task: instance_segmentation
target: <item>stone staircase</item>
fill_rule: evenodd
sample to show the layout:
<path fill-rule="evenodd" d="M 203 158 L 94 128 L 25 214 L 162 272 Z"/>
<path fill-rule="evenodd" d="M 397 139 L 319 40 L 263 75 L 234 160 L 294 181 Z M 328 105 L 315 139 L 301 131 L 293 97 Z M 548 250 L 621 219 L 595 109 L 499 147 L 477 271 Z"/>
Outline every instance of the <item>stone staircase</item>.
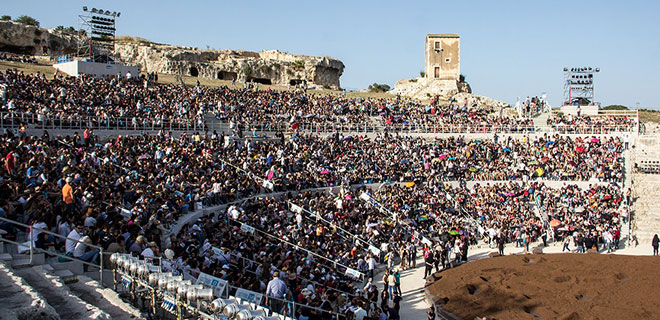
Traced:
<path fill-rule="evenodd" d="M 101 278 L 97 269 L 90 267 L 86 273 L 80 261 L 58 262 L 57 258 L 48 257 L 43 253 L 34 253 L 31 260 L 29 254 L 18 254 L 16 245 L 3 242 L 0 248 L 0 319 L 116 319 L 138 319 L 143 318 L 140 312 L 120 299 L 116 292 L 111 289 L 102 287 L 96 279 Z M 107 269 L 104 273 L 105 287 L 112 287 L 112 273 Z"/>
<path fill-rule="evenodd" d="M 547 127 L 547 119 L 551 117 L 552 116 L 551 112 L 545 112 L 538 114 L 536 117 L 532 118 L 534 126 L 538 132 L 545 132 Z"/>
<path fill-rule="evenodd" d="M 660 189 L 660 175 L 655 174 L 644 174 L 632 173 L 633 189 L 633 196 L 635 199 L 632 206 L 632 211 L 634 216 L 632 232 L 640 243 L 650 243 L 654 234 L 660 234 L 660 202 L 654 196 Z"/>

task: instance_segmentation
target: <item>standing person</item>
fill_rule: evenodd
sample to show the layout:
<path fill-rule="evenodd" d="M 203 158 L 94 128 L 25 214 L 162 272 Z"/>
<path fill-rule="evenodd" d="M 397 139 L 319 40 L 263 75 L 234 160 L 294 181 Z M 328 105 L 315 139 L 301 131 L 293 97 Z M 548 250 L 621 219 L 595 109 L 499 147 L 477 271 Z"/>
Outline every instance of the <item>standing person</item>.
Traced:
<path fill-rule="evenodd" d="M 400 273 L 398 268 L 397 267 L 394 271 L 393 276 L 394 274 L 395 280 L 396 291 L 400 296 L 402 293 L 401 288 L 401 284 Z"/>
<path fill-rule="evenodd" d="M 284 303 L 279 299 L 284 299 L 289 291 L 284 281 L 279 278 L 279 271 L 275 271 L 272 276 L 272 280 L 267 284 L 266 297 L 266 301 L 273 312 L 281 313 L 284 306 Z"/>
<path fill-rule="evenodd" d="M 415 247 L 414 243 L 411 243 L 409 247 L 409 260 L 412 268 L 415 268 L 416 266 L 416 256 L 417 252 L 416 251 L 416 245 Z"/>
<path fill-rule="evenodd" d="M 527 253 L 529 252 L 529 248 L 530 240 L 531 240 L 530 236 L 528 232 L 525 232 L 523 238 L 523 240 L 525 248 L 525 252 Z"/>
<path fill-rule="evenodd" d="M 376 261 L 374 256 L 370 253 L 368 256 L 368 278 L 373 281 L 375 267 L 376 265 Z"/>
<path fill-rule="evenodd" d="M 584 242 L 584 238 L 581 232 L 580 232 L 577 237 L 576 239 L 577 253 L 586 253 L 586 251 L 584 247 L 585 243 Z"/>
<path fill-rule="evenodd" d="M 569 247 L 570 242 L 570 238 L 569 236 L 565 236 L 563 243 L 563 245 L 562 252 L 567 251 L 571 251 Z"/>
<path fill-rule="evenodd" d="M 364 320 L 367 316 L 367 312 L 363 307 L 364 302 L 359 302 L 359 303 L 356 310 L 354 312 L 354 319 L 357 320 Z"/>
<path fill-rule="evenodd" d="M 656 256 L 658 255 L 658 250 L 660 243 L 660 241 L 658 235 L 659 234 L 655 234 L 652 240 L 653 255 Z"/>
<path fill-rule="evenodd" d="M 73 190 L 71 184 L 73 180 L 70 176 L 65 179 L 65 184 L 62 188 L 62 192 L 63 202 L 64 202 L 66 206 L 66 210 L 70 217 L 71 216 L 72 216 L 74 212 L 74 205 Z"/>
<path fill-rule="evenodd" d="M 394 293 L 396 293 L 397 290 L 396 285 L 396 278 L 392 272 L 387 278 L 388 289 L 388 293 L 390 297 L 393 297 Z"/>
<path fill-rule="evenodd" d="M 426 256 L 425 261 L 425 270 L 424 279 L 425 279 L 430 275 L 432 274 L 432 269 L 435 262 L 434 257 L 432 253 L 430 253 Z"/>
<path fill-rule="evenodd" d="M 498 250 L 500 255 L 503 256 L 504 256 L 504 250 L 505 244 L 504 235 L 502 234 L 500 234 L 497 240 L 498 244 Z"/>
<path fill-rule="evenodd" d="M 435 312 L 435 308 L 432 304 L 427 313 L 427 320 L 435 320 L 436 318 Z"/>

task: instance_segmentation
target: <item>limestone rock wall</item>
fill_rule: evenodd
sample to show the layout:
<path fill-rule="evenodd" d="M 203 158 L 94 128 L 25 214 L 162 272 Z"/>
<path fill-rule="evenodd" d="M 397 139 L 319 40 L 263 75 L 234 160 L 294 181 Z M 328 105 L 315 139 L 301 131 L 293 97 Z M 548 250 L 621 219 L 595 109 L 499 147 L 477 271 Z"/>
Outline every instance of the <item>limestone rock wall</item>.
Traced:
<path fill-rule="evenodd" d="M 481 96 L 465 92 L 461 92 L 453 96 L 454 100 L 458 101 L 459 103 L 463 103 L 463 101 L 468 100 L 468 105 L 471 106 L 476 104 L 478 106 L 485 106 L 497 108 L 506 108 L 510 107 L 510 105 L 502 101 L 483 96 Z"/>
<path fill-rule="evenodd" d="M 421 100 L 426 100 L 438 95 L 446 97 L 452 96 L 458 93 L 459 89 L 455 80 L 446 80 L 430 79 L 423 77 L 418 78 L 399 80 L 390 92 L 392 94 L 405 96 Z"/>
<path fill-rule="evenodd" d="M 235 50 L 203 50 L 151 43 L 121 43 L 115 45 L 115 56 L 124 63 L 139 65 L 142 72 L 153 72 L 227 80 L 250 81 L 283 85 L 296 84 L 304 82 L 311 86 L 321 87 L 326 86 L 336 89 L 340 88 L 340 77 L 343 73 L 344 65 L 341 61 L 330 58 L 289 54 L 275 50 L 268 50 L 260 52 L 255 52 Z"/>
<path fill-rule="evenodd" d="M 0 51 L 22 54 L 33 55 L 40 55 L 45 53 L 52 56 L 71 54 L 76 53 L 77 47 L 76 36 L 62 33 L 39 27 L 31 26 L 9 21 L 0 21 Z M 43 51 L 43 47 L 46 47 L 46 52 Z"/>

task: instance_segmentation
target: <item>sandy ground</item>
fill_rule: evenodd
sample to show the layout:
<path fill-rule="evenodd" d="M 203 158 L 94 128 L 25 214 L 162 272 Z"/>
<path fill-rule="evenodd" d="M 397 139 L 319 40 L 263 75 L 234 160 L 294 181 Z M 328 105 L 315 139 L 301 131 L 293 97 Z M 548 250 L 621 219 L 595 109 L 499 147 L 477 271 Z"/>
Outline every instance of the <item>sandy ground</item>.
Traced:
<path fill-rule="evenodd" d="M 426 313 L 429 307 L 424 296 L 424 289 L 425 281 L 423 278 L 424 272 L 422 256 L 418 253 L 417 268 L 406 270 L 401 272 L 401 289 L 403 294 L 400 313 L 402 319 L 426 319 Z M 650 245 L 641 245 L 637 247 L 621 248 L 614 253 L 617 255 L 651 255 L 652 251 Z M 498 258 L 488 258 L 488 254 L 497 250 L 491 249 L 485 246 L 481 248 L 472 249 L 467 253 L 470 261 L 481 259 L 497 259 Z M 516 248 L 514 245 L 510 245 L 505 248 L 505 255 L 520 255 L 524 254 L 523 248 Z M 544 249 L 544 253 L 561 253 L 561 248 L 560 244 L 552 244 Z M 378 287 L 382 289 L 382 273 L 376 276 Z M 659 262 L 656 262 L 655 273 L 656 279 L 660 273 L 657 266 Z M 525 313 L 522 318 L 534 318 L 533 315 Z M 484 260 L 485 265 L 497 262 L 494 260 L 492 261 Z M 463 295 L 468 296 L 469 292 L 466 290 Z M 551 316 L 544 319 L 551 319 L 555 317 Z M 602 256 L 610 256 L 603 252 Z M 656 314 L 660 319 L 660 311 Z M 531 248 L 538 245 L 536 242 Z M 630 273 L 624 272 L 622 273 L 627 275 Z M 499 319 L 506 319 L 505 316 Z M 566 253 L 564 256 L 570 256 Z M 593 318 L 588 316 L 584 318 Z M 657 297 L 657 294 L 652 295 Z"/>

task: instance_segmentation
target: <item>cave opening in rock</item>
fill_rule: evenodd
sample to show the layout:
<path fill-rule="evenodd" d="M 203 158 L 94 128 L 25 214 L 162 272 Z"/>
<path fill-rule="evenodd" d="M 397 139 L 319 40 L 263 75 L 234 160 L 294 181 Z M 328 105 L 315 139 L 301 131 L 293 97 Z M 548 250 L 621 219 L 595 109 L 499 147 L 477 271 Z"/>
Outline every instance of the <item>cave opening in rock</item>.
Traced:
<path fill-rule="evenodd" d="M 299 79 L 291 79 L 289 82 L 290 85 L 295 85 L 304 84 L 305 82 L 305 80 Z"/>
<path fill-rule="evenodd" d="M 250 78 L 249 77 L 248 82 L 254 82 L 262 84 L 271 85 L 272 83 L 271 79 L 265 78 Z"/>
<path fill-rule="evenodd" d="M 223 71 L 219 71 L 217 74 L 217 79 L 222 80 L 236 80 L 237 78 L 237 73 L 235 72 Z"/>
<path fill-rule="evenodd" d="M 190 67 L 189 71 L 190 75 L 190 76 L 197 77 L 199 74 L 198 69 L 195 67 Z"/>

